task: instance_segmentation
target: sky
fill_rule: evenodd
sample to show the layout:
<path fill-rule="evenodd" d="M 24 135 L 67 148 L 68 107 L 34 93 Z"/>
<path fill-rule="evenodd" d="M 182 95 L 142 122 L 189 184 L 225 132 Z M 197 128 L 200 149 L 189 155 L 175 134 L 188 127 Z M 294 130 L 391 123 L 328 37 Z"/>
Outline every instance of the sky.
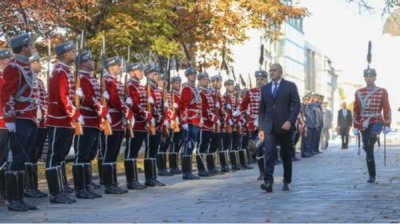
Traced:
<path fill-rule="evenodd" d="M 396 120 L 400 117 L 397 109 L 400 105 L 400 93 L 399 89 L 400 85 L 400 37 L 394 37 L 387 34 L 383 35 L 382 32 L 383 26 L 388 15 L 381 16 L 383 5 L 374 5 L 375 9 L 371 12 L 360 12 L 358 5 L 353 3 L 349 3 L 344 0 L 299 0 L 299 4 L 307 8 L 312 15 L 304 20 L 304 30 L 306 39 L 332 60 L 335 68 L 343 71 L 339 78 L 339 82 L 348 81 L 355 83 L 364 84 L 362 71 L 366 68 L 367 64 L 366 58 L 368 41 L 372 40 L 372 60 L 371 67 L 376 68 L 378 74 L 377 79 L 377 85 L 386 88 L 389 93 L 390 101 L 392 108 L 392 113 Z M 375 0 L 370 2 L 383 4 L 384 0 Z"/>

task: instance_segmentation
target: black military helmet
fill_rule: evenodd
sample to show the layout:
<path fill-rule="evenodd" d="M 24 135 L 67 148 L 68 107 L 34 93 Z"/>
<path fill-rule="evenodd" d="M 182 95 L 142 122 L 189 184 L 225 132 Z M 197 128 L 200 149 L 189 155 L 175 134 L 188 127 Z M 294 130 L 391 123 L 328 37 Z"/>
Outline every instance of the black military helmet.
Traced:
<path fill-rule="evenodd" d="M 80 52 L 77 58 L 78 63 L 81 64 L 86 62 L 90 60 L 93 60 L 93 55 L 90 50 L 85 50 L 81 52 Z"/>
<path fill-rule="evenodd" d="M 255 77 L 258 78 L 258 77 L 267 78 L 268 77 L 268 73 L 266 71 L 262 70 L 259 70 L 255 72 Z"/>
<path fill-rule="evenodd" d="M 373 68 L 368 68 L 364 70 L 364 76 L 368 76 L 371 75 L 376 76 L 377 74 L 376 75 L 376 70 Z"/>
<path fill-rule="evenodd" d="M 187 76 L 190 74 L 192 74 L 196 75 L 197 73 L 196 69 L 194 67 L 190 67 L 186 69 L 184 73 L 186 77 Z"/>
<path fill-rule="evenodd" d="M 75 49 L 75 45 L 74 44 L 72 41 L 67 41 L 62 43 L 61 43 L 56 46 L 55 49 L 56 55 L 59 56 L 63 55 L 64 53 L 69 51 Z"/>
<path fill-rule="evenodd" d="M 126 72 L 128 72 L 138 70 L 143 70 L 143 66 L 144 67 L 142 63 L 127 63 L 126 68 Z"/>
<path fill-rule="evenodd" d="M 230 85 L 234 85 L 234 80 L 228 79 L 230 80 L 226 80 L 224 83 L 224 86 Z"/>
<path fill-rule="evenodd" d="M 104 63 L 104 67 L 107 68 L 114 65 L 121 65 L 122 63 L 122 61 L 120 57 L 118 56 L 112 56 L 114 57 L 107 58 Z"/>
<path fill-rule="evenodd" d="M 144 70 L 146 76 L 152 73 L 160 73 L 160 68 L 159 70 L 158 66 L 150 64 L 149 65 L 148 64 Z"/>
<path fill-rule="evenodd" d="M 222 76 L 218 74 L 216 75 L 214 75 L 210 77 L 211 82 L 212 82 L 216 80 L 218 80 L 222 81 Z"/>
<path fill-rule="evenodd" d="M 19 47 L 29 44 L 32 44 L 32 39 L 30 35 L 26 33 L 25 33 L 12 37 L 9 41 L 9 47 L 13 49 Z"/>
<path fill-rule="evenodd" d="M 182 80 L 179 76 L 175 76 L 171 78 L 171 83 L 178 82 L 182 82 Z"/>
<path fill-rule="evenodd" d="M 209 76 L 207 72 L 201 72 L 197 74 L 197 79 L 200 80 L 204 78 L 209 78 Z"/>

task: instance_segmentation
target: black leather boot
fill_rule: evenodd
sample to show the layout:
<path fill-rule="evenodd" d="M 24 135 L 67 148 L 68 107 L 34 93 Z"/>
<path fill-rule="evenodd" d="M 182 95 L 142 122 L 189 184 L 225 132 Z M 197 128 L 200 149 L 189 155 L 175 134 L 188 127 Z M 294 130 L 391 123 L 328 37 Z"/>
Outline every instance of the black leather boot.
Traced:
<path fill-rule="evenodd" d="M 92 186 L 92 164 L 90 163 L 86 163 L 84 164 L 85 182 L 85 186 L 84 186 L 86 191 L 90 194 L 96 198 L 102 198 L 102 195 L 97 193 L 93 190 L 94 188 Z"/>
<path fill-rule="evenodd" d="M 147 158 L 149 159 L 145 159 L 145 172 L 146 180 L 145 184 L 146 186 L 155 187 L 165 186 L 165 184 L 158 181 L 157 178 L 157 172 L 156 163 L 156 159 L 152 158 Z M 147 175 L 146 172 L 146 167 L 147 169 Z"/>
<path fill-rule="evenodd" d="M 258 178 L 256 179 L 259 180 L 263 180 L 264 178 L 264 171 L 265 167 L 264 162 L 264 157 L 257 157 L 257 164 L 259 169 L 259 173 L 260 173 Z"/>
<path fill-rule="evenodd" d="M 74 164 L 72 168 L 73 172 L 74 185 L 75 193 L 76 197 L 82 199 L 92 199 L 96 198 L 91 194 L 86 191 L 85 185 L 86 181 L 85 182 L 86 176 L 85 178 L 84 164 L 82 163 L 77 163 L 79 164 Z"/>
<path fill-rule="evenodd" d="M 18 172 L 14 171 L 8 171 L 6 172 L 5 173 L 5 177 L 6 195 L 8 206 L 8 210 L 13 211 L 28 211 L 28 209 L 26 205 L 20 200 L 21 196 L 20 197 L 19 192 L 20 186 L 18 185 L 23 183 L 19 183 L 18 178 Z M 21 194 L 22 196 L 22 191 Z"/>
<path fill-rule="evenodd" d="M 32 163 L 25 163 L 24 166 L 25 171 L 24 180 L 24 196 L 30 198 L 40 198 L 40 197 L 34 189 L 33 184 L 33 168 Z"/>
<path fill-rule="evenodd" d="M 229 151 L 229 157 L 231 164 L 232 170 L 240 170 L 239 160 L 238 162 L 238 160 L 236 151 Z"/>
<path fill-rule="evenodd" d="M 158 174 L 160 176 L 173 176 L 173 174 L 168 171 L 166 165 L 166 154 L 164 153 L 158 153 L 156 157 L 157 162 Z"/>
<path fill-rule="evenodd" d="M 227 160 L 226 151 L 220 151 L 218 152 L 220 164 L 221 166 L 221 170 L 223 173 L 230 172 L 231 170 L 228 164 Z"/>
<path fill-rule="evenodd" d="M 29 210 L 37 210 L 38 208 L 32 204 L 23 199 L 24 193 L 24 182 L 23 184 L 25 173 L 24 175 L 24 171 L 20 171 L 17 173 L 17 177 L 18 185 L 17 183 L 18 189 L 18 200 L 25 205 L 25 207 Z"/>
<path fill-rule="evenodd" d="M 41 198 L 49 196 L 47 194 L 39 190 L 38 183 L 38 167 L 37 163 L 33 163 L 35 164 L 32 164 L 32 176 L 33 186 L 33 190 L 36 191 L 37 195 Z"/>
<path fill-rule="evenodd" d="M 74 191 L 75 190 L 68 185 L 67 177 L 66 166 L 66 162 L 61 162 L 62 179 L 63 183 L 63 192 L 68 194 L 72 194 Z"/>
<path fill-rule="evenodd" d="M 188 155 L 183 155 L 182 158 L 182 171 L 183 175 L 182 178 L 186 180 L 195 180 L 200 179 L 199 177 L 193 174 L 192 173 L 192 157 Z"/>
<path fill-rule="evenodd" d="M 116 171 L 114 174 L 114 168 L 113 163 L 103 163 L 102 166 L 102 172 L 103 178 L 102 178 L 104 182 L 105 192 L 107 194 L 121 194 L 126 193 L 125 191 L 118 187 L 116 183 L 115 182 L 116 178 L 114 178 L 114 175 L 116 175 Z"/>
<path fill-rule="evenodd" d="M 238 153 L 239 153 L 239 158 L 240 164 L 243 170 L 244 169 L 253 169 L 253 167 L 248 165 L 247 158 L 246 150 L 244 149 L 240 149 Z"/>
<path fill-rule="evenodd" d="M 7 201 L 6 199 L 6 195 L 5 178 L 5 169 L 1 168 L 0 169 L 0 205 L 6 205 Z"/>
<path fill-rule="evenodd" d="M 367 160 L 367 165 L 368 169 L 369 177 L 367 181 L 369 183 L 375 183 L 376 181 L 376 174 L 375 161 L 370 159 L 371 160 Z"/>
<path fill-rule="evenodd" d="M 202 153 L 200 154 L 196 154 L 196 159 L 198 174 L 198 176 L 202 177 L 206 177 L 210 176 L 207 170 L 206 169 L 204 161 L 204 154 Z"/>
<path fill-rule="evenodd" d="M 103 181 L 102 176 L 103 178 L 102 171 L 102 158 L 98 158 L 97 161 L 98 173 L 99 181 L 99 185 L 103 185 Z"/>
<path fill-rule="evenodd" d="M 52 167 L 54 168 L 50 168 L 46 169 L 46 177 L 48 185 L 48 187 L 50 195 L 50 203 L 57 204 L 70 204 L 76 202 L 74 199 L 70 199 L 66 194 L 62 192 L 62 183 L 60 175 L 61 171 L 58 167 Z"/>
<path fill-rule="evenodd" d="M 139 183 L 138 179 L 137 168 L 136 159 L 126 159 L 124 162 L 126 178 L 127 182 L 127 188 L 130 189 L 140 190 L 146 188 L 146 186 Z"/>
<path fill-rule="evenodd" d="M 175 174 L 182 174 L 182 171 L 179 169 L 178 164 L 178 153 L 177 153 L 171 152 L 173 153 L 169 153 L 168 158 L 169 159 L 170 173 Z"/>
<path fill-rule="evenodd" d="M 216 175 L 221 174 L 221 173 L 215 165 L 215 153 L 209 153 L 206 155 L 207 167 L 210 175 L 212 176 Z"/>

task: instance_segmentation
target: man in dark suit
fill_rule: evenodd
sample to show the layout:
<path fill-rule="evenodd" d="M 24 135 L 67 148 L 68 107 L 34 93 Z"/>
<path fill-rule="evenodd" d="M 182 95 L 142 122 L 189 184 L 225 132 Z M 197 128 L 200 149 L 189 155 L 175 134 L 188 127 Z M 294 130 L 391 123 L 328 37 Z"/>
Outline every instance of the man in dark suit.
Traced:
<path fill-rule="evenodd" d="M 352 112 L 346 108 L 348 107 L 344 101 L 341 106 L 343 108 L 338 111 L 338 120 L 337 125 L 338 131 L 341 136 L 342 144 L 342 149 L 346 149 L 348 148 L 349 134 L 350 127 L 352 126 Z"/>
<path fill-rule="evenodd" d="M 272 81 L 261 88 L 261 94 L 259 118 L 262 123 L 259 135 L 259 139 L 265 139 L 264 144 L 264 153 L 265 163 L 264 182 L 261 186 L 262 189 L 268 192 L 272 192 L 275 154 L 277 149 L 276 146 L 279 143 L 281 147 L 280 153 L 284 171 L 283 190 L 287 191 L 291 182 L 292 172 L 292 137 L 294 129 L 294 125 L 298 116 L 300 109 L 300 100 L 297 88 L 295 84 L 282 78 L 282 66 L 279 64 L 273 64 L 270 68 L 270 77 Z"/>

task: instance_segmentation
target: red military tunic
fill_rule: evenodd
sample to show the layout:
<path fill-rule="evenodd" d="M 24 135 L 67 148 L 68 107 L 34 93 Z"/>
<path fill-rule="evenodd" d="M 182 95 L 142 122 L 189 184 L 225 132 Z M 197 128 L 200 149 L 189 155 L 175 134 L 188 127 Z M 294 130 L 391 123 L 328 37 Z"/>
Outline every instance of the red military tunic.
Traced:
<path fill-rule="evenodd" d="M 152 81 L 150 81 L 148 85 L 150 85 L 151 89 L 151 96 L 154 100 L 154 104 L 152 108 L 152 112 L 151 113 L 154 118 L 156 123 L 155 127 L 157 131 L 162 131 L 163 129 L 163 124 L 164 120 L 163 115 L 163 106 L 162 89 L 160 89 L 157 85 L 157 84 Z"/>
<path fill-rule="evenodd" d="M 79 73 L 80 79 L 80 83 L 83 94 L 83 98 L 81 99 L 80 108 L 80 112 L 84 119 L 84 123 L 83 127 L 87 127 L 91 128 L 102 129 L 102 120 L 107 114 L 107 109 L 101 105 L 101 99 L 100 86 L 96 78 L 92 77 L 90 72 L 80 70 Z"/>
<path fill-rule="evenodd" d="M 181 102 L 179 106 L 179 112 L 181 116 L 182 122 L 182 124 L 192 124 L 201 127 L 201 98 L 199 93 L 197 89 L 194 85 L 194 83 L 185 83 L 182 90 L 181 95 Z"/>
<path fill-rule="evenodd" d="M 151 118 L 150 113 L 149 116 L 146 109 L 147 103 L 147 101 L 146 90 L 144 86 L 140 84 L 140 81 L 135 78 L 130 78 L 128 82 L 129 95 L 132 99 L 133 103 L 134 104 L 130 107 L 133 112 L 135 117 L 135 123 L 133 129 L 135 131 L 146 132 L 147 130 L 147 122 L 152 119 Z"/>
<path fill-rule="evenodd" d="M 355 95 L 354 112 L 354 127 L 360 130 L 364 130 L 368 128 L 368 126 L 373 124 L 377 122 L 382 122 L 384 126 L 390 126 L 391 120 L 391 111 L 388 96 L 386 89 L 378 87 L 372 90 L 369 90 L 365 87 L 356 91 Z M 366 97 L 370 94 L 370 97 Z M 383 117 L 382 114 L 382 109 L 383 111 Z"/>
<path fill-rule="evenodd" d="M 164 124 L 164 128 L 172 129 L 171 128 L 171 124 L 173 119 L 176 119 L 176 115 L 173 110 L 172 99 L 172 95 L 168 92 L 162 89 L 161 90 L 164 95 L 164 91 L 165 91 L 166 99 L 163 103 L 164 107 L 164 121 L 167 121 L 168 125 L 166 128 Z M 164 99 L 164 96 L 163 97 Z"/>
<path fill-rule="evenodd" d="M 173 90 L 172 91 L 171 101 L 173 97 L 173 102 L 171 102 L 172 106 L 172 116 L 171 120 L 173 120 L 179 124 L 180 127 L 181 125 L 181 121 L 179 111 L 179 106 L 181 102 L 181 96 L 179 91 Z"/>
<path fill-rule="evenodd" d="M 3 110 L 1 100 L 0 101 L 0 129 L 6 129 L 3 115 Z M 4 82 L 3 75 L 2 71 L 0 71 L 0 90 L 3 88 Z M 0 92 L 0 96 L 1 96 L 1 92 Z"/>
<path fill-rule="evenodd" d="M 32 71 L 28 61 L 17 55 L 17 56 L 9 60 L 4 70 L 3 79 L 4 84 L 1 90 L 1 102 L 3 109 L 4 122 L 9 123 L 7 122 L 13 123 L 17 119 L 26 119 L 31 120 L 37 124 L 37 105 L 38 95 L 36 79 L 35 75 Z"/>
<path fill-rule="evenodd" d="M 125 119 L 132 120 L 133 112 L 129 108 L 124 101 L 124 85 L 115 78 L 108 74 L 104 76 L 106 89 L 110 96 L 108 103 L 109 112 L 112 120 L 111 126 L 112 130 L 120 131 L 124 131 L 126 128 L 126 122 L 124 122 Z"/>
<path fill-rule="evenodd" d="M 38 115 L 37 118 L 39 123 L 39 127 L 42 128 L 46 128 L 46 120 L 48 108 L 48 95 L 43 82 L 41 79 L 36 79 L 37 83 L 38 90 L 39 94 L 39 99 L 38 103 L 39 107 L 37 111 Z"/>
<path fill-rule="evenodd" d="M 260 88 L 253 88 L 248 91 L 245 94 L 242 100 L 240 107 L 240 112 L 247 118 L 246 127 L 249 131 L 257 131 L 258 129 L 259 123 L 258 119 L 259 109 L 259 105 L 261 96 L 260 93 L 261 93 Z"/>
<path fill-rule="evenodd" d="M 221 132 L 223 128 L 224 122 L 226 118 L 226 114 L 222 107 L 223 103 L 222 102 L 222 98 L 220 92 L 215 89 L 211 88 L 213 89 L 210 89 L 210 93 L 214 103 L 212 107 L 213 109 L 213 111 L 217 118 L 220 122 L 219 132 Z M 217 131 L 217 129 L 213 130 L 216 131 Z"/>
<path fill-rule="evenodd" d="M 224 108 L 225 114 L 225 123 L 223 131 L 226 131 L 226 127 L 228 124 L 232 126 L 232 130 L 234 131 L 235 130 L 234 126 L 235 122 L 234 122 L 235 120 L 232 115 L 236 107 L 236 98 L 231 94 L 227 92 L 223 95 L 222 99 L 222 103 Z"/>
<path fill-rule="evenodd" d="M 80 115 L 79 110 L 77 110 L 73 103 L 74 103 L 75 89 L 75 82 L 74 77 L 70 69 L 70 67 L 59 61 L 54 67 L 54 68 L 48 82 L 48 91 L 49 99 L 48 112 L 46 121 L 46 125 L 53 127 L 74 128 L 74 125 Z"/>
<path fill-rule="evenodd" d="M 211 131 L 215 130 L 215 126 L 217 121 L 217 117 L 214 113 L 213 111 L 214 107 L 214 100 L 208 89 L 203 87 L 199 87 L 200 94 L 201 98 L 202 112 L 202 124 L 201 129 L 207 131 Z"/>

